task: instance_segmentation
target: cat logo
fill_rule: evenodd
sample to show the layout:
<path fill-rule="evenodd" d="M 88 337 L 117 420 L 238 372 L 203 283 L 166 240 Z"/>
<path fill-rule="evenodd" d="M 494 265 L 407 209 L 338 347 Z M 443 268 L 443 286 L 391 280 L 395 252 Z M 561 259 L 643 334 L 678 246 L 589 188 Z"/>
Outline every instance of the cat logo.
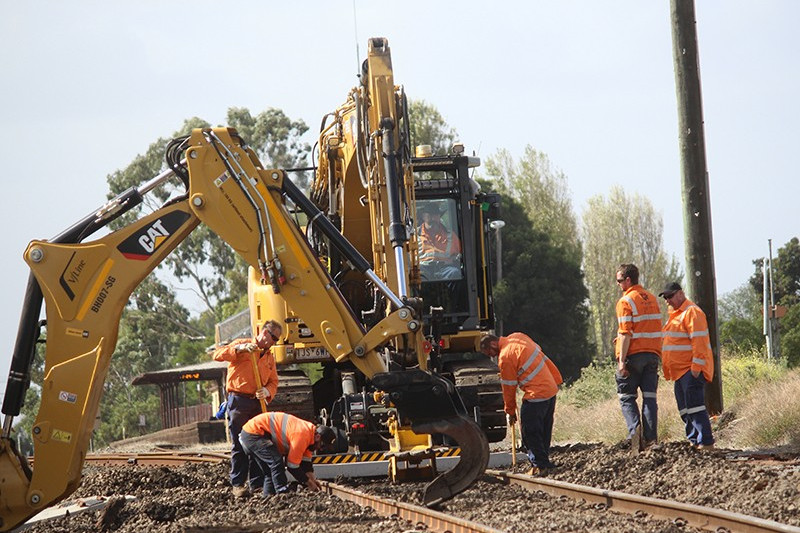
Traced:
<path fill-rule="evenodd" d="M 136 260 L 148 260 L 156 250 L 160 248 L 190 217 L 189 213 L 178 210 L 167 214 L 152 222 L 147 226 L 137 231 L 118 245 L 118 249 L 127 259 Z"/>

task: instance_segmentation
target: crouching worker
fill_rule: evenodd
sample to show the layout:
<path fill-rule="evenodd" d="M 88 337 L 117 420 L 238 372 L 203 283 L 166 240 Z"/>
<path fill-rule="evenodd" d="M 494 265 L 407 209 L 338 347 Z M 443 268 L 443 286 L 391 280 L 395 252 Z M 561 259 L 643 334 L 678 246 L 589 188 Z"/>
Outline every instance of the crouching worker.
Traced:
<path fill-rule="evenodd" d="M 312 490 L 321 490 L 321 486 L 313 474 L 312 452 L 331 447 L 337 438 L 332 428 L 324 425 L 317 425 L 289 414 L 280 412 L 267 412 L 258 415 L 246 422 L 239 436 L 239 440 L 246 455 L 258 465 L 263 473 L 263 496 L 268 497 L 272 495 L 288 492 L 287 468 L 297 481 Z"/>

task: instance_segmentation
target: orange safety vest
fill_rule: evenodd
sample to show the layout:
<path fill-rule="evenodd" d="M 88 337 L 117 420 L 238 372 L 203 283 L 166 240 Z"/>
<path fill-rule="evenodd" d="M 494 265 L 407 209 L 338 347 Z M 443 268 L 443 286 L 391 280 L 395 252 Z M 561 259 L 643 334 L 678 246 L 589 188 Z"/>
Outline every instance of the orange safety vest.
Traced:
<path fill-rule="evenodd" d="M 233 341 L 227 345 L 217 349 L 212 356 L 215 361 L 228 361 L 226 385 L 226 390 L 230 392 L 236 392 L 253 395 L 258 388 L 266 387 L 270 394 L 269 401 L 275 398 L 278 386 L 278 377 L 276 363 L 270 350 L 259 357 L 257 363 L 262 384 L 257 384 L 252 364 L 251 353 L 236 353 L 235 346 L 241 343 L 255 343 L 254 339 L 241 338 Z"/>
<path fill-rule="evenodd" d="M 645 352 L 661 355 L 662 327 L 661 321 L 662 315 L 655 296 L 647 291 L 641 285 L 637 284 L 630 287 L 616 303 L 616 312 L 618 320 L 618 333 L 631 336 L 627 355 Z M 616 359 L 620 360 L 620 343 L 616 344 L 615 351 Z"/>
<path fill-rule="evenodd" d="M 676 381 L 688 371 L 702 372 L 707 382 L 711 382 L 714 372 L 714 360 L 710 342 L 709 331 L 705 313 L 694 303 L 686 299 L 678 309 L 670 308 L 670 315 L 663 329 L 663 371 L 666 379 Z"/>
<path fill-rule="evenodd" d="M 522 333 L 513 333 L 508 336 L 499 338 L 499 352 L 498 363 L 504 400 L 504 409 L 507 414 L 516 414 L 516 390 L 518 386 L 523 392 L 523 400 L 546 400 L 555 396 L 558 390 L 558 385 L 564 382 L 560 372 L 553 362 L 544 354 L 539 345 L 528 336 Z"/>
<path fill-rule="evenodd" d="M 420 240 L 419 238 L 420 248 L 419 259 L 421 262 L 442 261 L 453 262 L 455 254 L 461 253 L 460 242 L 455 232 L 448 230 L 442 223 L 434 223 L 432 228 L 427 228 L 424 223 L 420 227 L 419 232 Z"/>
<path fill-rule="evenodd" d="M 280 454 L 286 457 L 287 468 L 298 468 L 302 461 L 312 462 L 312 448 L 314 444 L 316 426 L 312 423 L 292 415 L 281 412 L 268 412 L 257 415 L 244 424 L 242 430 L 253 435 L 264 435 L 269 433 Z"/>

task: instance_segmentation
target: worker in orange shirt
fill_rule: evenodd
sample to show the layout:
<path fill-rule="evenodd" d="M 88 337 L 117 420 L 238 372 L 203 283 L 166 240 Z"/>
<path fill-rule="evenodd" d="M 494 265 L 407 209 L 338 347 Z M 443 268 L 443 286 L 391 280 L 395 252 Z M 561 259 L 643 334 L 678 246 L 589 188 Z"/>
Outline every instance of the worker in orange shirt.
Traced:
<path fill-rule="evenodd" d="M 240 338 L 216 350 L 213 355 L 214 361 L 228 361 L 226 388 L 227 392 L 228 425 L 232 444 L 230 478 L 234 496 L 241 497 L 248 495 L 247 481 L 249 476 L 251 490 L 259 490 L 263 484 L 264 474 L 256 463 L 248 459 L 240 444 L 239 435 L 245 423 L 253 417 L 262 412 L 261 400 L 268 404 L 275 396 L 278 385 L 278 377 L 276 363 L 270 349 L 279 339 L 282 333 L 282 326 L 274 320 L 268 320 L 262 326 L 254 338 Z M 258 376 L 261 381 L 257 381 L 253 361 L 254 356 L 257 360 Z"/>
<path fill-rule="evenodd" d="M 688 299 L 678 283 L 672 282 L 667 284 L 660 294 L 669 305 L 669 317 L 663 329 L 663 371 L 666 379 L 675 381 L 674 390 L 678 410 L 685 425 L 686 436 L 692 445 L 699 449 L 713 449 L 714 443 L 709 416 L 705 406 L 705 386 L 712 380 L 714 372 L 714 361 L 706 315 L 699 307 Z"/>
<path fill-rule="evenodd" d="M 460 262 L 461 245 L 456 232 L 446 226 L 442 221 L 442 207 L 431 200 L 420 206 L 419 210 L 422 222 L 418 229 L 419 241 L 419 259 L 423 278 L 429 281 L 434 281 L 448 279 L 458 279 L 462 277 Z"/>
<path fill-rule="evenodd" d="M 513 333 L 504 337 L 486 335 L 482 337 L 480 347 L 482 353 L 492 358 L 497 358 L 504 401 L 504 408 L 510 426 L 516 422 L 516 401 L 517 387 L 523 392 L 523 400 L 520 410 L 520 418 L 522 439 L 532 466 L 531 473 L 537 473 L 542 470 L 557 467 L 549 458 L 557 390 L 563 380 L 559 370 L 530 337 L 522 333 Z"/>
<path fill-rule="evenodd" d="M 633 451 L 637 452 L 657 443 L 657 399 L 658 369 L 660 364 L 662 331 L 661 333 L 662 317 L 656 297 L 639 285 L 639 270 L 634 264 L 620 264 L 616 272 L 616 281 L 623 293 L 616 305 L 616 313 L 618 321 L 618 334 L 615 341 L 615 353 L 618 365 L 615 377 L 622 413 L 626 423 Z M 639 388 L 642 392 L 642 407 L 640 413 L 637 401 Z"/>
<path fill-rule="evenodd" d="M 268 412 L 257 415 L 245 424 L 239 437 L 245 453 L 256 462 L 265 474 L 263 481 L 263 498 L 288 492 L 287 468 L 296 480 L 312 490 L 320 490 L 321 486 L 313 473 L 312 452 L 332 447 L 336 440 L 336 434 L 332 428 L 324 425 L 317 425 L 292 415 L 280 412 Z"/>

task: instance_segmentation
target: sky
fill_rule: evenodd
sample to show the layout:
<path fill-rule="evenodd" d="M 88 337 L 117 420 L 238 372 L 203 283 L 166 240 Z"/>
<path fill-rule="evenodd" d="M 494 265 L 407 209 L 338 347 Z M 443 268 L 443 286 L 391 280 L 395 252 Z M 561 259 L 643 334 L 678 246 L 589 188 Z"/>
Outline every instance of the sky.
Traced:
<path fill-rule="evenodd" d="M 126 166 L 158 137 L 170 137 L 187 118 L 196 116 L 221 126 L 229 107 L 248 107 L 254 114 L 274 106 L 316 131 L 324 114 L 343 103 L 366 53 L 369 36 L 389 39 L 396 83 L 403 85 L 409 97 L 433 103 L 470 151 L 484 159 L 503 148 L 519 159 L 527 145 L 544 152 L 568 178 L 575 212 L 579 217 L 590 197 L 604 195 L 615 185 L 648 198 L 663 218 L 665 249 L 685 265 L 677 113 L 668 0 L 555 0 L 431 2 L 427 1 L 339 0 L 291 2 L 183 0 L 89 1 L 0 0 L 0 118 L 0 158 L 4 169 L 0 240 L 6 291 L 0 311 L 0 392 L 5 388 L 28 272 L 21 255 L 31 239 L 49 239 L 105 202 L 108 174 Z M 696 0 L 696 8 L 717 285 L 720 296 L 744 284 L 754 271 L 752 260 L 767 255 L 769 238 L 775 250 L 799 234 L 797 150 L 800 145 L 800 34 L 796 31 L 800 2 L 793 0 Z"/>

